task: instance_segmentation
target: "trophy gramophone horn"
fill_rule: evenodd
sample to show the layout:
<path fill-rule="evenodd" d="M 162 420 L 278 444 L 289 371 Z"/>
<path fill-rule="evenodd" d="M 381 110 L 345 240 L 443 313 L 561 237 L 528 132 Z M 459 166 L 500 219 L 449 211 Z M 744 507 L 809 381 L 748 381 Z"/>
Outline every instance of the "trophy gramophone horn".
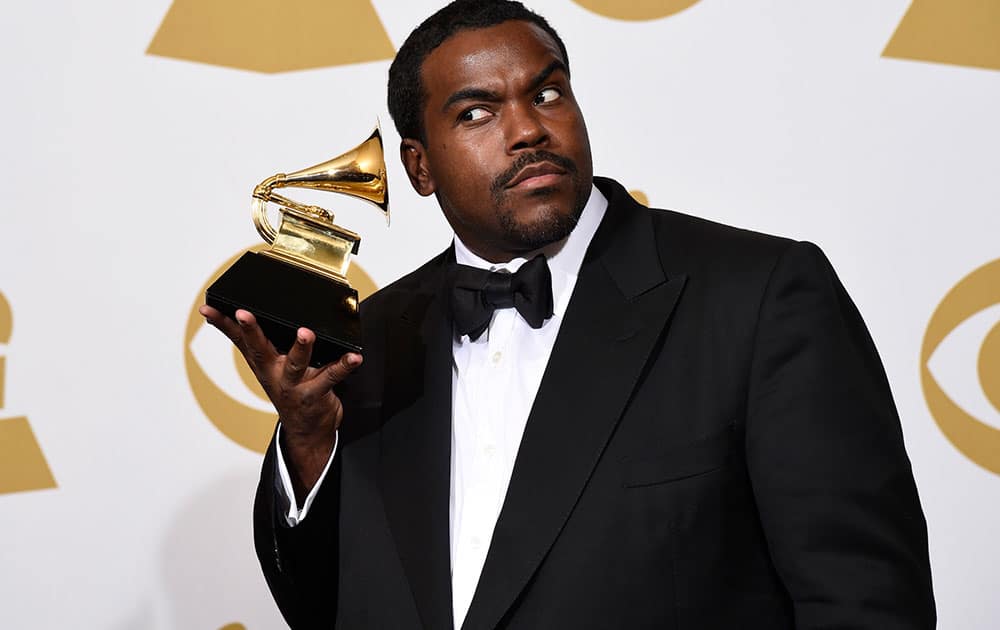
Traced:
<path fill-rule="evenodd" d="M 360 238 L 358 234 L 334 224 L 334 214 L 327 209 L 298 202 L 273 192 L 281 188 L 303 188 L 343 194 L 367 201 L 379 207 L 389 221 L 388 191 L 382 139 L 380 130 L 377 126 L 370 136 L 355 148 L 319 164 L 287 174 L 281 173 L 271 176 L 256 186 L 253 192 L 252 212 L 253 220 L 259 234 L 272 248 L 262 253 L 277 257 L 340 281 L 345 280 L 350 253 L 357 253 Z M 280 208 L 281 222 L 276 230 L 267 217 L 267 202 L 273 202 Z"/>
<path fill-rule="evenodd" d="M 369 137 L 355 148 L 319 164 L 287 174 L 277 174 L 258 184 L 253 193 L 253 218 L 258 231 L 267 243 L 272 243 L 278 233 L 266 218 L 266 202 L 273 202 L 284 208 L 332 223 L 334 217 L 330 211 L 320 207 L 299 203 L 273 192 L 280 188 L 304 188 L 344 194 L 365 200 L 379 207 L 389 222 L 388 191 L 383 146 L 380 130 L 377 126 Z"/>

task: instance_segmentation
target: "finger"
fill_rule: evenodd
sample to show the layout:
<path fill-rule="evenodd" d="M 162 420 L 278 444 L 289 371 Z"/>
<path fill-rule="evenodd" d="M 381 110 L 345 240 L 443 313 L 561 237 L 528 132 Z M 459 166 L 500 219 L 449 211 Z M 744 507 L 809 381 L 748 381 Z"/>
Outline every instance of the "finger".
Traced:
<path fill-rule="evenodd" d="M 248 311 L 240 309 L 236 311 L 235 316 L 243 337 L 245 348 L 244 356 L 255 366 L 260 367 L 275 360 L 278 354 L 274 347 L 266 337 L 258 324 L 253 314 Z"/>
<path fill-rule="evenodd" d="M 242 329 L 237 322 L 215 309 L 206 305 L 199 308 L 199 313 L 206 318 L 207 323 L 215 327 L 228 337 L 233 344 L 245 355 L 244 342 Z"/>
<path fill-rule="evenodd" d="M 204 318 L 210 322 L 215 319 L 219 319 L 225 316 L 217 309 L 206 304 L 199 307 L 199 312 Z"/>
<path fill-rule="evenodd" d="M 333 387 L 341 382 L 356 369 L 360 366 L 363 360 L 362 355 L 355 353 L 345 353 L 338 361 L 330 363 L 323 368 L 312 378 L 301 385 L 301 391 L 304 396 L 310 398 L 330 392 Z"/>
<path fill-rule="evenodd" d="M 284 365 L 282 378 L 288 385 L 295 385 L 301 380 L 306 368 L 308 367 L 315 339 L 315 334 L 307 328 L 299 328 L 296 334 L 296 339 L 286 358 Z"/>

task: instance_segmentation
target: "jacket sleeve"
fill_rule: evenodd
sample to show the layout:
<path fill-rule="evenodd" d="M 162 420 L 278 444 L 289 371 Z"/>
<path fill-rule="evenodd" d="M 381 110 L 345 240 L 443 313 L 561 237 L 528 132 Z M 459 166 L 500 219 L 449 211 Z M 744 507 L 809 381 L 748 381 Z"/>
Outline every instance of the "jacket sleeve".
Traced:
<path fill-rule="evenodd" d="M 282 505 L 283 492 L 280 487 L 274 437 L 264 457 L 260 482 L 255 497 L 253 518 L 255 548 L 267 583 L 282 614 L 292 630 L 327 629 L 334 627 L 337 609 L 339 494 L 341 472 L 340 457 L 335 457 L 315 497 L 308 517 L 294 527 L 288 527 L 284 516 L 288 505 Z"/>
<path fill-rule="evenodd" d="M 761 303 L 750 377 L 746 449 L 750 475 L 771 556 L 792 599 L 797 628 L 846 628 L 880 630 L 934 628 L 936 619 L 929 565 L 926 528 L 885 372 L 864 323 L 821 250 L 809 243 L 794 243 L 783 253 L 772 271 Z"/>

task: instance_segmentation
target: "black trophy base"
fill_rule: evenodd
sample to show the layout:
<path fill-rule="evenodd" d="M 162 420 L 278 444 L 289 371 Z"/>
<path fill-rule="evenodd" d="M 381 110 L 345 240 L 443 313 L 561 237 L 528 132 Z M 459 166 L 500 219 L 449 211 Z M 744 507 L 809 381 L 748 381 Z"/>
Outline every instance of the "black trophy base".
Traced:
<path fill-rule="evenodd" d="M 206 290 L 206 304 L 233 318 L 237 309 L 244 309 L 254 314 L 265 335 L 280 353 L 286 353 L 293 346 L 299 326 L 309 328 L 316 334 L 310 364 L 318 367 L 337 360 L 346 352 L 361 352 L 360 322 L 357 311 L 358 296 L 356 290 L 346 285 L 263 254 L 247 252 Z"/>

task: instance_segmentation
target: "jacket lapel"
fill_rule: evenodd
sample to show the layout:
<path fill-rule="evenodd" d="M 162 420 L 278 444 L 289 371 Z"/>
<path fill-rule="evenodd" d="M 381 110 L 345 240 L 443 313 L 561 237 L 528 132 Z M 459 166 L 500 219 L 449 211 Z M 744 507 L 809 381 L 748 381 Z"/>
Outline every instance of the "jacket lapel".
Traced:
<path fill-rule="evenodd" d="M 388 325 L 386 350 L 386 389 L 383 399 L 384 424 L 381 432 L 380 481 L 388 521 L 424 628 L 453 628 L 451 595 L 449 521 L 452 361 L 452 324 L 440 295 L 440 273 L 433 277 L 437 285 L 413 298 L 399 320 Z"/>
<path fill-rule="evenodd" d="M 609 200 L 608 212 L 590 246 L 525 429 L 505 501 L 463 630 L 494 628 L 529 581 L 554 542 L 582 492 L 611 435 L 639 379 L 642 369 L 666 326 L 687 277 L 680 274 L 667 279 L 660 264 L 649 211 L 634 203 L 623 188 L 606 180 L 597 182 Z M 554 453 L 558 453 L 559 466 L 552 465 Z"/>

